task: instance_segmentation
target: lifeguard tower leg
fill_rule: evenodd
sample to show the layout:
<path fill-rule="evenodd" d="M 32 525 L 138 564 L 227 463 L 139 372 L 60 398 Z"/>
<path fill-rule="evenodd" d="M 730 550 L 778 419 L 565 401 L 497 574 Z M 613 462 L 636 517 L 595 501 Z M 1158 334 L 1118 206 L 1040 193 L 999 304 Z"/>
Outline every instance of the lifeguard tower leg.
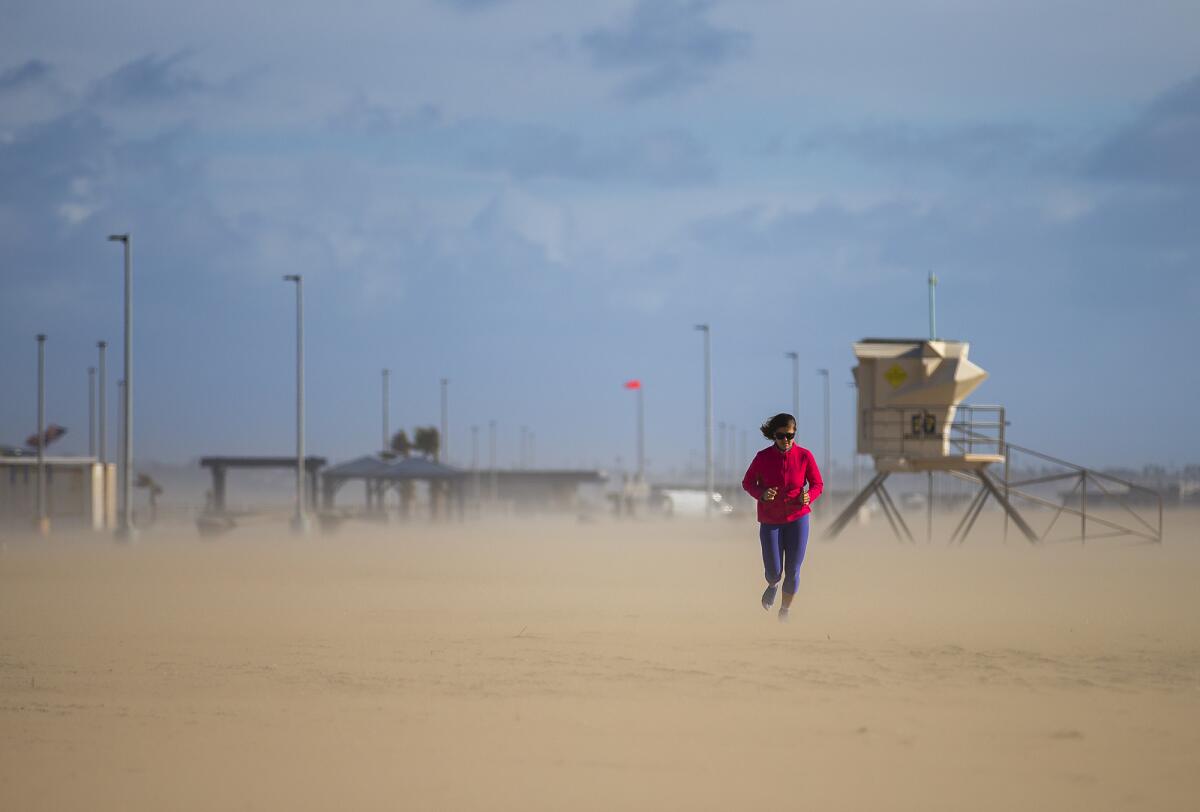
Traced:
<path fill-rule="evenodd" d="M 983 469 L 980 469 L 977 473 L 981 481 L 990 494 L 1002 507 L 1008 516 L 1017 526 L 1030 542 L 1035 544 L 1040 541 L 1039 537 L 1023 519 Z"/>
<path fill-rule="evenodd" d="M 950 538 L 949 543 L 962 542 L 973 525 L 976 515 L 980 512 L 988 494 L 986 488 L 981 487 L 972 499 Z"/>
<path fill-rule="evenodd" d="M 884 505 L 885 513 L 890 509 L 892 516 L 894 516 L 893 529 L 897 536 L 898 540 L 904 541 L 906 537 L 911 544 L 916 542 L 890 495 L 881 482 L 877 489 L 880 500 Z M 903 531 L 903 537 L 896 528 L 897 523 Z M 889 520 L 892 520 L 890 515 Z"/>
<path fill-rule="evenodd" d="M 837 517 L 830 526 L 828 533 L 829 538 L 836 538 L 850 520 L 866 502 L 888 476 L 888 472 L 880 472 L 863 488 Z"/>

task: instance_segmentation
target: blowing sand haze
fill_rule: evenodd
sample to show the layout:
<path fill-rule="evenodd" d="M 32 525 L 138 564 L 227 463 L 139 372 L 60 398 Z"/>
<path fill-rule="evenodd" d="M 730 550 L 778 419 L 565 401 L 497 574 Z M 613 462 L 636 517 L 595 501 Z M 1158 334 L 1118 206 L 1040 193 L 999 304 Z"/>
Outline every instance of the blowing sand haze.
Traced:
<path fill-rule="evenodd" d="M 811 547 L 791 624 L 780 626 L 757 605 L 761 562 L 751 527 L 722 524 L 510 524 L 485 540 L 474 526 L 366 530 L 300 543 L 286 535 L 238 533 L 201 545 L 190 532 L 125 549 L 81 540 L 46 546 L 8 545 L 0 561 L 0 782 L 7 809 L 741 809 L 786 806 L 843 809 L 1192 809 L 1200 787 L 1200 625 L 1198 516 L 1170 516 L 1173 544 L 1033 547 L 982 535 L 964 547 L 908 546 L 858 531 Z"/>

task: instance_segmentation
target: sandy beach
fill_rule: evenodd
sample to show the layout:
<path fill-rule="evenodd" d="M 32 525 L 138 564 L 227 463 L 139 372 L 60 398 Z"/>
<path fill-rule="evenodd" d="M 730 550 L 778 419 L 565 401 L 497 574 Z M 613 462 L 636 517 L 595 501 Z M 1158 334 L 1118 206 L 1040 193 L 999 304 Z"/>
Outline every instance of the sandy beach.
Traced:
<path fill-rule="evenodd" d="M 881 522 L 851 530 L 834 543 L 814 531 L 791 624 L 781 625 L 758 605 L 762 579 L 753 522 L 528 522 L 346 526 L 337 535 L 295 539 L 282 526 L 242 530 L 208 543 L 187 528 L 151 533 L 129 548 L 92 536 L 8 539 L 0 556 L 0 804 L 10 810 L 251 809 L 555 810 L 820 808 L 825 809 L 1194 809 L 1200 783 L 1200 514 L 1172 513 L 1163 546 L 1109 541 L 1032 547 L 984 522 L 964 546 L 897 544 Z"/>

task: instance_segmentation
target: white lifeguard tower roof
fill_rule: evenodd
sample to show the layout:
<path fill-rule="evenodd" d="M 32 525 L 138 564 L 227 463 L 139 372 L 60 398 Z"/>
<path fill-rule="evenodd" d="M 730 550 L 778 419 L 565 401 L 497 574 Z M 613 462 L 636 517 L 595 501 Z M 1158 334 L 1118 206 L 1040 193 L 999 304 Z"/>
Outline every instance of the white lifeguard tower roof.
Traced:
<path fill-rule="evenodd" d="M 945 340 L 868 338 L 854 344 L 854 352 L 861 366 L 868 365 L 884 385 L 869 388 L 873 396 L 869 407 L 880 407 L 892 405 L 949 406 L 957 405 L 979 386 L 988 376 L 987 372 L 968 359 L 969 343 L 962 341 Z"/>
<path fill-rule="evenodd" d="M 987 378 L 987 372 L 968 359 L 969 343 L 962 341 L 897 338 L 868 338 L 854 344 L 858 365 L 853 369 L 858 390 L 858 452 L 874 456 L 879 470 L 944 470 L 985 465 L 1003 459 L 998 443 L 989 448 L 977 448 L 975 443 L 963 444 L 974 432 L 960 420 L 956 422 L 961 402 Z"/>

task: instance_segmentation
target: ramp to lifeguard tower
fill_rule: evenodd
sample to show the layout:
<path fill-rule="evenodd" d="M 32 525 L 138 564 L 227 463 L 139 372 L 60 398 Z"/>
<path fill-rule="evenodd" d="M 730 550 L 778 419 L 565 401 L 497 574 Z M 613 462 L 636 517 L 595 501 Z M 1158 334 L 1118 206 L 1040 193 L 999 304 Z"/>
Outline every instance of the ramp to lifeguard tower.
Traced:
<path fill-rule="evenodd" d="M 1036 542 L 1088 541 L 1110 538 L 1129 537 L 1139 541 L 1159 543 L 1163 540 L 1163 498 L 1161 493 L 1111 474 L 1088 468 L 1012 443 L 1006 443 L 1003 480 L 998 483 L 1006 499 L 1024 509 L 1021 515 L 1029 520 L 1032 516 L 1047 517 L 1040 530 L 1035 530 Z M 951 540 L 963 541 L 982 508 L 983 500 L 977 494 Z M 972 481 L 971 475 L 955 474 L 961 478 Z M 1005 535 L 1008 531 L 1008 520 L 1006 515 Z M 1078 524 L 1069 523 L 1072 517 Z"/>

